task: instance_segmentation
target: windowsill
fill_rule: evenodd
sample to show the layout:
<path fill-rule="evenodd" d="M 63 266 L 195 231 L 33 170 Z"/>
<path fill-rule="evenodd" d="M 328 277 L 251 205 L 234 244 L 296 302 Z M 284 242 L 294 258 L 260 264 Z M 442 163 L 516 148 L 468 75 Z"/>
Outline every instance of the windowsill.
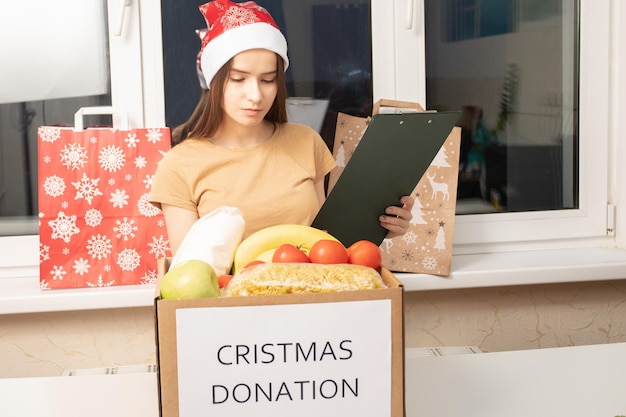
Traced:
<path fill-rule="evenodd" d="M 543 284 L 626 279 L 626 250 L 610 248 L 575 248 L 490 254 L 458 255 L 454 257 L 451 276 L 445 277 L 406 273 L 395 273 L 404 284 L 406 291 L 419 291 Z M 28 274 L 21 274 L 17 277 L 0 279 L 0 314 L 29 313 L 135 307 L 148 307 L 153 305 L 154 286 L 143 285 L 100 288 L 57 290 L 40 290 L 38 286 L 37 270 L 28 270 Z"/>
<path fill-rule="evenodd" d="M 406 291 L 440 290 L 521 285 L 552 284 L 592 281 L 617 280 L 626 279 L 626 250 L 614 248 L 599 248 L 575 248 L 464 255 L 453 256 L 452 271 L 449 277 L 442 277 L 418 274 L 396 274 L 404 284 Z"/>

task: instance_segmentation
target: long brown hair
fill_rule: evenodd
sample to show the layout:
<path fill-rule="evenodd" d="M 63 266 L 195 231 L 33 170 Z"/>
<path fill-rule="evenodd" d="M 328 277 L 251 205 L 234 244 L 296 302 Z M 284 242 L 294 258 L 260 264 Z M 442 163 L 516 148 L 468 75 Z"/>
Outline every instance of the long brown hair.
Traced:
<path fill-rule="evenodd" d="M 171 130 L 171 145 L 174 146 L 179 143 L 183 140 L 189 137 L 189 132 L 192 126 L 196 124 L 201 117 L 203 110 L 206 106 L 208 101 L 209 94 L 209 90 L 205 89 L 201 89 L 201 95 L 190 117 L 184 122 Z"/>
<path fill-rule="evenodd" d="M 216 133 L 223 120 L 223 113 L 222 106 L 224 98 L 224 91 L 230 75 L 233 59 L 224 64 L 216 74 L 211 82 L 210 89 L 203 94 L 191 117 L 185 124 L 188 128 L 185 136 L 180 138 L 180 141 L 190 138 L 210 138 Z M 284 62 L 280 56 L 276 54 L 277 62 L 277 73 L 276 77 L 277 89 L 277 94 L 271 108 L 266 115 L 264 119 L 275 123 L 287 123 L 286 98 L 287 100 L 286 81 L 284 67 Z"/>

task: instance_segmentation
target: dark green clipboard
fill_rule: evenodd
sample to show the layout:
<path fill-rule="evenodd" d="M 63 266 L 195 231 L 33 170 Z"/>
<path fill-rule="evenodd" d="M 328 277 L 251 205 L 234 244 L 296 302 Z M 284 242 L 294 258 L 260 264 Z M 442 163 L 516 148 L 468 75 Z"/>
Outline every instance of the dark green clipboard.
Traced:
<path fill-rule="evenodd" d="M 347 247 L 359 240 L 365 239 L 380 245 L 388 231 L 380 225 L 378 218 L 387 206 L 398 205 L 401 196 L 410 194 L 426 171 L 460 117 L 460 112 L 428 112 L 393 114 L 377 114 L 372 117 L 364 134 L 349 161 L 313 222 L 311 226 L 327 231 L 338 239 Z"/>

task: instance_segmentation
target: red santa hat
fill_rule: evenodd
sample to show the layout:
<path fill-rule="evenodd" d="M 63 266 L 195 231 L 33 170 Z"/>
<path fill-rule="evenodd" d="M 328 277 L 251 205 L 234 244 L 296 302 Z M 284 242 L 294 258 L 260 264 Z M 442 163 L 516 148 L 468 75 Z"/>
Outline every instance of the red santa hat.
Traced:
<path fill-rule="evenodd" d="M 277 25 L 267 10 L 252 1 L 240 3 L 235 3 L 229 0 L 213 0 L 198 7 L 207 22 L 207 33 L 202 39 L 202 46 L 200 63 L 207 87 L 210 87 L 211 81 L 220 68 L 238 53 L 252 49 L 266 49 L 274 52 L 283 58 L 285 71 L 289 64 L 287 53 L 287 42 Z"/>

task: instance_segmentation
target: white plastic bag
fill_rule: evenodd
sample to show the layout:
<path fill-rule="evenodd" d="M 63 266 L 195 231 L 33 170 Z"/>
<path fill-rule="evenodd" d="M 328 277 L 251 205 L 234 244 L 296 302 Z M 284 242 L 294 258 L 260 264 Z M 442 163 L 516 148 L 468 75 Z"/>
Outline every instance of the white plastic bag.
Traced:
<path fill-rule="evenodd" d="M 242 213 L 238 208 L 227 206 L 220 206 L 208 214 L 197 220 L 185 236 L 171 263 L 170 268 L 185 261 L 193 259 L 205 261 L 212 266 L 218 276 L 228 274 L 232 265 L 234 253 L 242 238 L 245 224 Z"/>

